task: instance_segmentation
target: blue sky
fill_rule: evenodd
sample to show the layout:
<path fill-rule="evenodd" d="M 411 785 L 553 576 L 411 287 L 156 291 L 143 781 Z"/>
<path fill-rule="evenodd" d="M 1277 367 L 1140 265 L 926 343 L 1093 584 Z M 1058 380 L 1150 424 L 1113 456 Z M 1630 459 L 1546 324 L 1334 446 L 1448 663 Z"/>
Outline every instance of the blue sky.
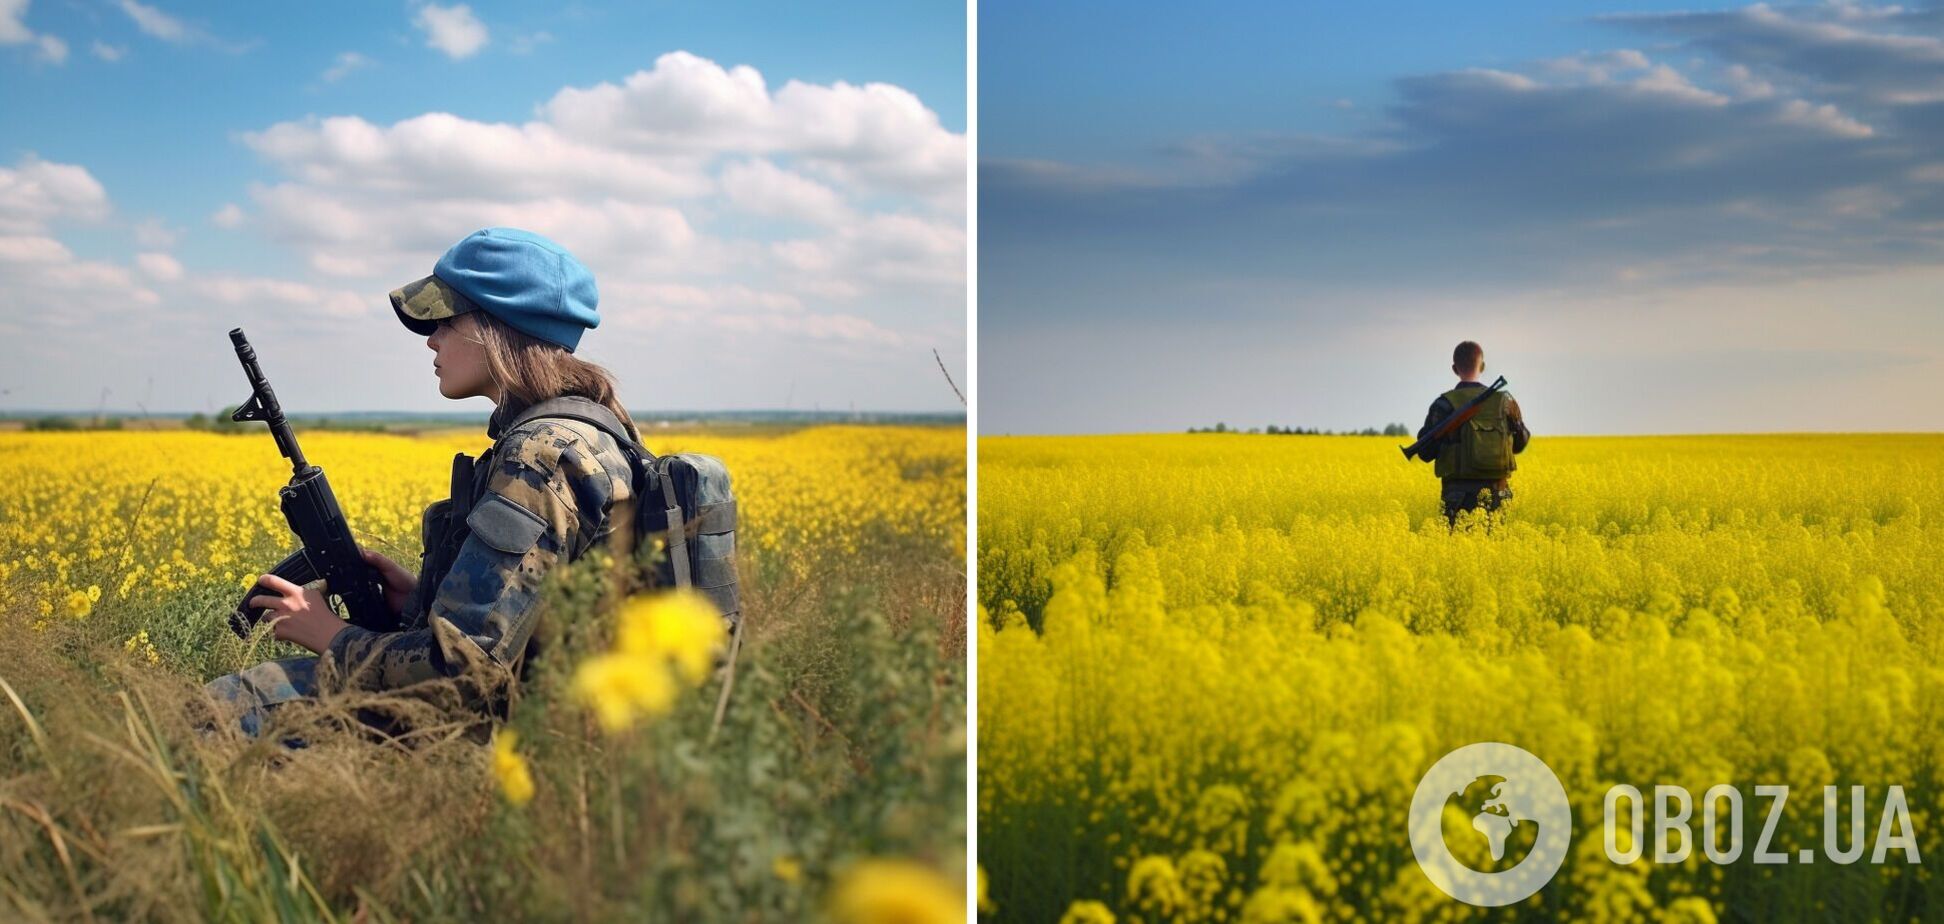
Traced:
<path fill-rule="evenodd" d="M 558 8 L 506 3 L 198 4 L 113 0 L 0 0 L 0 284 L 2 408 L 93 407 L 103 386 L 120 406 L 146 395 L 151 405 L 185 410 L 233 400 L 234 368 L 210 376 L 99 336 L 125 319 L 106 292 L 75 298 L 74 287 L 137 286 L 141 345 L 217 362 L 231 321 L 256 326 L 269 356 L 282 338 L 340 352 L 365 348 L 372 333 L 405 337 L 378 346 L 377 376 L 332 383 L 331 363 L 297 364 L 285 392 L 329 394 L 335 407 L 442 408 L 423 376 L 426 355 L 390 319 L 383 295 L 475 227 L 523 220 L 580 252 L 602 282 L 604 327 L 588 335 L 587 353 L 620 373 L 630 403 L 645 407 L 956 408 L 929 355 L 963 356 L 964 7 L 947 3 L 571 4 Z M 635 359 L 653 346 L 676 367 L 651 370 Z M 306 300 L 329 303 L 328 322 L 302 317 Z M 49 320 L 43 304 L 70 298 L 67 320 Z"/>
<path fill-rule="evenodd" d="M 983 433 L 1171 430 L 1213 423 L 1351 428 L 1422 420 L 1426 404 L 1449 383 L 1450 348 L 1461 338 L 1484 342 L 1490 366 L 1509 377 L 1538 433 L 1944 429 L 1944 406 L 1928 398 L 1944 383 L 1944 239 L 1936 216 L 1944 200 L 1944 18 L 1932 10 L 1848 4 L 1748 6 L 1673 4 L 1230 4 L 1218 10 L 1160 4 L 1042 5 L 994 1 L 980 5 L 980 420 Z"/>

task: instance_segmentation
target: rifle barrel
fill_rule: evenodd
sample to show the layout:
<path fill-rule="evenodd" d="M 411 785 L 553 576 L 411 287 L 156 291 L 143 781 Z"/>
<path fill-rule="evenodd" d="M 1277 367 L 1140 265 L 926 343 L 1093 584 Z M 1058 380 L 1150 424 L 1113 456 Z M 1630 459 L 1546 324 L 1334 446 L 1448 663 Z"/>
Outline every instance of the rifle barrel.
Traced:
<path fill-rule="evenodd" d="M 232 416 L 234 420 L 262 420 L 267 424 L 281 454 L 292 462 L 293 474 L 301 474 L 309 466 L 286 420 L 273 390 L 261 369 L 254 351 L 240 327 L 229 332 L 236 353 L 253 390 L 251 399 Z"/>

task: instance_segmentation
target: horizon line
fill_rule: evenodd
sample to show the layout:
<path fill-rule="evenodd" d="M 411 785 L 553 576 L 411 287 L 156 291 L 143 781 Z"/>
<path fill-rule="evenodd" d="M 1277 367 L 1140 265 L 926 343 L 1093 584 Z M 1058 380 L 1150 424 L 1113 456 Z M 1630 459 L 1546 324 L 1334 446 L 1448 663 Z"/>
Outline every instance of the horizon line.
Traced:
<path fill-rule="evenodd" d="M 629 408 L 630 416 L 688 416 L 729 414 L 814 415 L 880 415 L 956 417 L 965 418 L 965 410 L 924 410 L 868 408 L 850 409 L 727 408 L 659 409 L 638 410 Z M 132 418 L 159 418 L 188 417 L 197 414 L 216 417 L 221 411 L 212 411 L 32 408 L 0 408 L 0 420 L 35 415 L 92 416 Z M 286 409 L 285 416 L 290 419 L 351 415 L 387 415 L 398 416 L 489 419 L 493 412 L 481 410 L 418 410 L 352 409 L 291 411 Z"/>
<path fill-rule="evenodd" d="M 1547 433 L 1543 439 L 1710 437 L 1741 436 L 1944 436 L 1944 430 L 1749 430 L 1745 431 L 1708 431 L 1641 433 Z M 1245 437 L 1317 436 L 1368 439 L 1399 439 L 1403 437 L 1354 433 L 1306 434 L 1280 433 L 1274 434 L 1240 431 L 1212 432 L 1208 431 L 1190 432 L 1184 430 L 1142 431 L 979 433 L 977 438 L 1049 438 L 1158 436 Z"/>

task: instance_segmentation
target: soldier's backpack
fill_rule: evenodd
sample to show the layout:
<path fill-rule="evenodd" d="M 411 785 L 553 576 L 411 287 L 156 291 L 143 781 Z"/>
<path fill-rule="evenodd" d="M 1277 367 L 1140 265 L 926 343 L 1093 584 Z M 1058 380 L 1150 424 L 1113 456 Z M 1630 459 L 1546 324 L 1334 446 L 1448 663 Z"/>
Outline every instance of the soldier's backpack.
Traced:
<path fill-rule="evenodd" d="M 1459 427 L 1452 441 L 1441 445 L 1434 467 L 1435 474 L 1442 479 L 1496 480 L 1505 478 L 1516 469 L 1511 421 L 1507 409 L 1511 396 L 1500 390 L 1485 401 L 1476 415 Z M 1453 408 L 1461 408 L 1478 395 L 1476 389 L 1455 389 L 1443 395 Z"/>
<path fill-rule="evenodd" d="M 524 409 L 504 428 L 507 433 L 540 418 L 564 418 L 592 424 L 611 436 L 633 464 L 637 517 L 634 531 L 637 543 L 663 537 L 667 551 L 658 564 L 657 586 L 692 588 L 707 597 L 730 623 L 739 625 L 740 603 L 735 557 L 737 514 L 729 473 L 719 458 L 689 452 L 657 456 L 631 437 L 617 417 L 600 403 L 578 395 L 544 400 Z"/>

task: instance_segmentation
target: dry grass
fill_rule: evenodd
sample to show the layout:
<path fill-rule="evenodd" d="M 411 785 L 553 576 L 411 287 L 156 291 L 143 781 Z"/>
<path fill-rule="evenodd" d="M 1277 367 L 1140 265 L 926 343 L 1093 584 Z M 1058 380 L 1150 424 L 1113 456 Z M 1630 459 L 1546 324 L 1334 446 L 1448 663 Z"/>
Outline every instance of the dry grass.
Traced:
<path fill-rule="evenodd" d="M 718 683 L 707 683 L 662 720 L 626 736 L 605 736 L 567 694 L 573 666 L 606 644 L 619 593 L 598 559 L 562 571 L 549 588 L 542 648 L 509 711 L 537 788 L 531 803 L 515 809 L 499 793 L 482 730 L 408 700 L 340 697 L 278 710 L 264 739 L 243 738 L 200 687 L 209 674 L 281 652 L 246 649 L 223 636 L 218 615 L 235 597 L 229 586 L 196 587 L 148 607 L 104 606 L 85 619 L 47 621 L 0 610 L 0 920 L 708 920 L 763 921 L 812 919 L 844 870 L 865 857 L 907 856 L 962 882 L 965 772 L 964 569 L 958 550 L 930 538 L 870 530 L 852 551 L 806 543 L 744 561 L 746 639 L 729 708 L 711 742 Z M 410 742 L 376 740 L 351 720 L 356 709 L 380 705 L 417 712 Z M 143 629 L 162 651 L 153 665 L 123 643 Z"/>

